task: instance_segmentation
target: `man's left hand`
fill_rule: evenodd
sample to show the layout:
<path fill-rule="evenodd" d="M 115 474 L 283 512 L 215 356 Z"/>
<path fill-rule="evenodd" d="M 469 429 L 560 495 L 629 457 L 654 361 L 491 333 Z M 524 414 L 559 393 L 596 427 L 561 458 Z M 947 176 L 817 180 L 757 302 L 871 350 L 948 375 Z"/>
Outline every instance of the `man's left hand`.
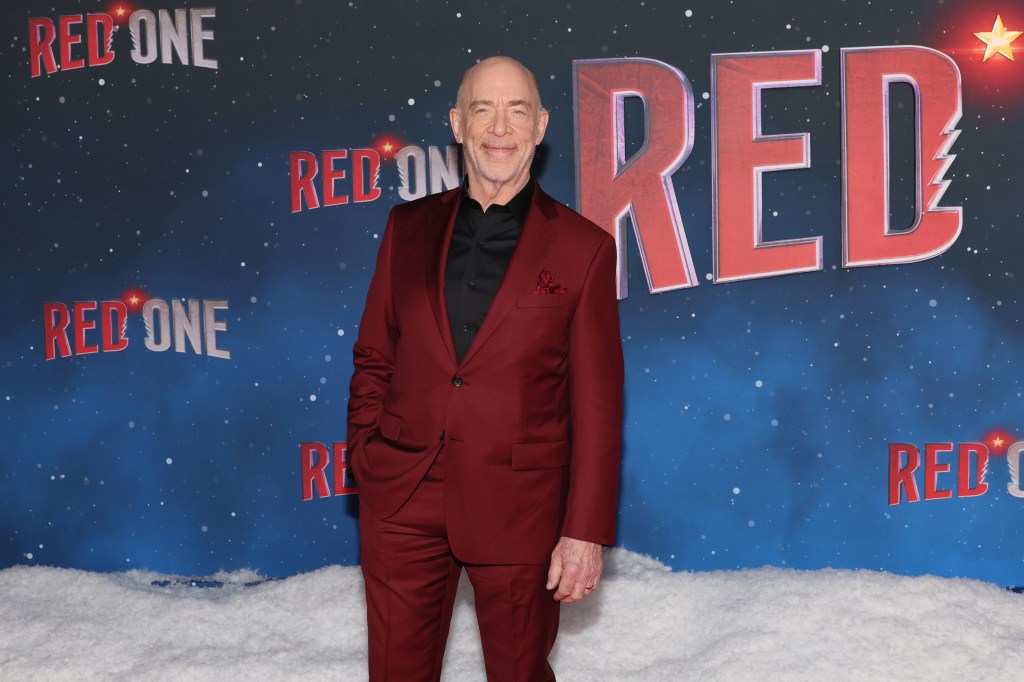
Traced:
<path fill-rule="evenodd" d="M 579 601 L 593 592 L 599 584 L 602 570 L 602 545 L 563 536 L 559 540 L 552 553 L 546 589 L 551 590 L 555 588 L 554 599 L 567 604 Z"/>

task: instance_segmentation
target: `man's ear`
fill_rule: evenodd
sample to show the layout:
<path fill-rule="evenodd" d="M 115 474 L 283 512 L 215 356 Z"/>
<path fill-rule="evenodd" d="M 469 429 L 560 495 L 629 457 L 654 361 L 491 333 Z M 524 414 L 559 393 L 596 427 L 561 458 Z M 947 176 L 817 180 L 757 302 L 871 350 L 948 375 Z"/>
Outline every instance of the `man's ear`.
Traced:
<path fill-rule="evenodd" d="M 543 139 L 549 120 L 549 113 L 546 109 L 542 109 L 539 114 L 535 131 L 535 137 L 534 141 L 535 145 L 539 145 Z"/>
<path fill-rule="evenodd" d="M 451 108 L 449 114 L 451 127 L 457 143 L 462 144 L 461 133 L 461 120 L 457 108 Z"/>

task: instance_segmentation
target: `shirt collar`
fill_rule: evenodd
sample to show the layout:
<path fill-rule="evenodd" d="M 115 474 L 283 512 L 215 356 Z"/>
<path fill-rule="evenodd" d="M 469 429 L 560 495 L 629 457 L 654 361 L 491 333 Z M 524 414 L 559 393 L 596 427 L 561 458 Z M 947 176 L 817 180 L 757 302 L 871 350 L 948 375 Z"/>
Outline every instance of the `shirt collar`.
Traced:
<path fill-rule="evenodd" d="M 532 200 L 536 183 L 531 177 L 524 187 L 505 205 L 492 205 L 491 208 L 501 208 L 509 210 L 521 228 L 524 225 Z M 482 208 L 479 203 L 469 195 L 469 179 L 466 175 L 462 188 L 462 197 L 461 201 L 463 206 L 469 204 Z"/>

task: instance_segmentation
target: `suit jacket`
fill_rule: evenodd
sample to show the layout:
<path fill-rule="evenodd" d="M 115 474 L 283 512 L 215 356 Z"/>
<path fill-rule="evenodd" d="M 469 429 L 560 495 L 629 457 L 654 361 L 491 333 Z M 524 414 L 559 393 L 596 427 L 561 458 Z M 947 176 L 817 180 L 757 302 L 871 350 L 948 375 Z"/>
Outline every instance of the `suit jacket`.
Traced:
<path fill-rule="evenodd" d="M 446 311 L 443 274 L 461 188 L 394 207 L 384 231 L 356 343 L 348 412 L 348 458 L 366 508 L 382 519 L 401 509 L 443 446 L 445 512 L 451 550 L 463 562 L 486 564 L 546 563 L 559 535 L 614 545 L 621 443 L 623 366 L 615 286 L 615 242 L 608 233 L 536 188 L 514 255 L 487 316 L 461 363 L 457 360 Z"/>

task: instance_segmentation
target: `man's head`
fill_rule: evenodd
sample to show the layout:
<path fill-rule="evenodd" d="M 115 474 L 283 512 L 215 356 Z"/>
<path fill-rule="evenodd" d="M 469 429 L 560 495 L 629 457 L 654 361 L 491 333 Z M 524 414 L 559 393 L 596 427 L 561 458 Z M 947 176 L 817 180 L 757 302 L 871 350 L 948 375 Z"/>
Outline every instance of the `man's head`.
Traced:
<path fill-rule="evenodd" d="M 507 202 L 527 182 L 535 148 L 543 138 L 548 121 L 548 112 L 542 108 L 536 81 L 532 74 L 518 62 L 506 57 L 493 57 L 482 61 L 467 70 L 460 85 L 456 107 L 450 110 L 450 119 L 456 141 L 462 144 L 467 173 L 473 193 Z"/>

